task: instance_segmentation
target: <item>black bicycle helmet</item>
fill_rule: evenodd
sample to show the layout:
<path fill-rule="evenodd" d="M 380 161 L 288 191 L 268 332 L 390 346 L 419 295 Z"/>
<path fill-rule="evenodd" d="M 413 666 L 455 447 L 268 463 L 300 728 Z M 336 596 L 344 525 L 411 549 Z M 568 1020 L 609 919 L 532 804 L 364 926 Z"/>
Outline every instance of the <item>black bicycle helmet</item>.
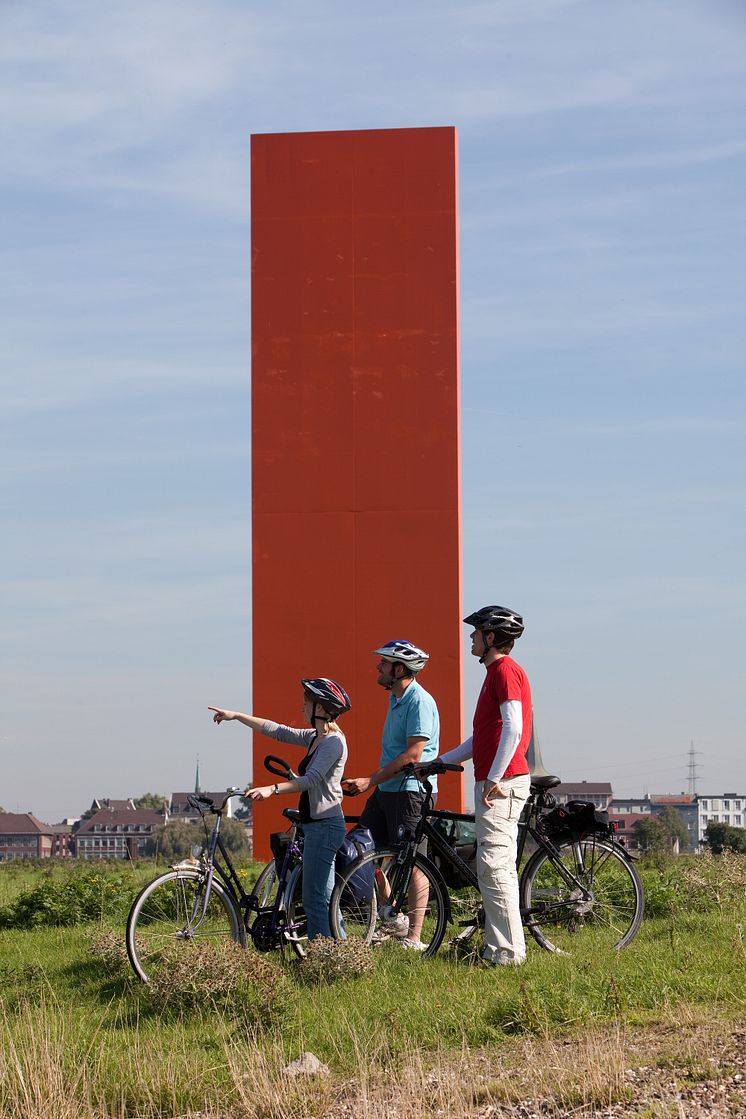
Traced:
<path fill-rule="evenodd" d="M 482 631 L 492 631 L 495 635 L 495 643 L 499 643 L 498 639 L 502 638 L 504 642 L 518 639 L 524 633 L 524 625 L 522 616 L 509 608 L 495 605 L 483 607 L 465 618 L 464 622 Z"/>
<path fill-rule="evenodd" d="M 335 718 L 350 710 L 351 704 L 348 695 L 342 687 L 333 680 L 326 678 L 301 679 L 304 691 L 323 707 Z"/>

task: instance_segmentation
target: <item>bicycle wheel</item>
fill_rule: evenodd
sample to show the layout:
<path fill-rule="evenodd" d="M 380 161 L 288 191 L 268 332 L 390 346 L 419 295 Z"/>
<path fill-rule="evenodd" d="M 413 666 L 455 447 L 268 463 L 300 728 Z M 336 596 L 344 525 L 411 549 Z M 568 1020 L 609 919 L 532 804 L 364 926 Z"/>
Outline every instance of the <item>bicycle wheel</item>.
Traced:
<path fill-rule="evenodd" d="M 164 949 L 173 944 L 180 944 L 186 952 L 194 941 L 231 939 L 244 947 L 245 939 L 241 921 L 232 900 L 220 883 L 213 882 L 206 912 L 202 913 L 206 885 L 204 876 L 198 870 L 180 869 L 168 872 L 144 887 L 133 904 L 128 917 L 126 929 L 126 947 L 131 964 L 141 980 L 147 982 L 159 963 Z"/>
<path fill-rule="evenodd" d="M 520 893 L 522 914 L 527 928 L 538 944 L 548 951 L 567 953 L 583 949 L 607 951 L 625 947 L 638 931 L 644 911 L 643 887 L 640 878 L 623 849 L 608 841 L 590 839 L 558 846 L 559 856 L 540 848 L 529 860 L 521 876 Z M 568 878 L 568 874 L 574 875 L 582 889 Z"/>
<path fill-rule="evenodd" d="M 395 944 L 407 938 L 416 939 L 425 945 L 422 956 L 428 958 L 436 953 L 443 939 L 449 915 L 448 895 L 440 876 L 431 862 L 417 855 L 413 868 L 422 875 L 419 893 L 404 889 L 405 869 L 399 861 L 399 852 L 393 849 L 378 849 L 353 862 L 337 880 L 330 904 L 330 922 L 333 935 L 336 939 L 357 938 L 375 946 L 385 943 Z"/>

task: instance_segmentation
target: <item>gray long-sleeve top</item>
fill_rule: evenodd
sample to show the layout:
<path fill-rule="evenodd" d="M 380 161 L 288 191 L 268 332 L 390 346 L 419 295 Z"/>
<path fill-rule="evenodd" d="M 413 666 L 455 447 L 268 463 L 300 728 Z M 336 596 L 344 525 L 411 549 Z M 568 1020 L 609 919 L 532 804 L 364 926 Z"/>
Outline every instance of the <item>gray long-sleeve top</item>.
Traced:
<path fill-rule="evenodd" d="M 305 774 L 292 779 L 298 791 L 308 793 L 311 818 L 315 820 L 329 818 L 341 814 L 342 789 L 341 782 L 348 751 L 345 736 L 340 732 L 332 732 L 320 738 L 311 754 Z M 315 730 L 295 728 L 265 720 L 262 734 L 279 741 L 299 745 L 308 748 L 315 734 Z"/>

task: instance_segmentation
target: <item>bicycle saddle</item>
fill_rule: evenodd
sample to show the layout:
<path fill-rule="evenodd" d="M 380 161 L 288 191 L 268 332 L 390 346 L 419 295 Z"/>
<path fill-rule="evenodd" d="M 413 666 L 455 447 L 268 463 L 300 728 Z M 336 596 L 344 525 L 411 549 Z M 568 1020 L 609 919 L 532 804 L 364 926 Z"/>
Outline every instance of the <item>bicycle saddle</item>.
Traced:
<path fill-rule="evenodd" d="M 561 783 L 561 778 L 551 775 L 544 776 L 533 776 L 531 779 L 531 784 L 532 788 L 546 790 L 554 787 Z"/>
<path fill-rule="evenodd" d="M 300 813 L 298 809 L 290 808 L 284 808 L 281 814 L 294 824 L 300 822 Z"/>

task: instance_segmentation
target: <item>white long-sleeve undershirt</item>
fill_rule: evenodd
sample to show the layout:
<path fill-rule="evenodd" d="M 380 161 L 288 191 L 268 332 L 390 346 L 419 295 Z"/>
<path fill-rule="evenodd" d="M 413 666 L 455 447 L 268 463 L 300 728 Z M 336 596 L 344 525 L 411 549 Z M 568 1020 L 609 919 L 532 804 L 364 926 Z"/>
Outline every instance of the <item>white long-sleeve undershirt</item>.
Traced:
<path fill-rule="evenodd" d="M 473 738 L 471 736 L 458 746 L 441 755 L 438 760 L 451 764 L 458 764 L 473 757 Z"/>
<path fill-rule="evenodd" d="M 523 729 L 522 705 L 520 700 L 503 701 L 500 707 L 502 722 L 502 729 L 496 753 L 487 778 L 491 782 L 496 783 L 500 781 L 513 758 L 520 742 Z M 440 756 L 440 760 L 452 764 L 458 764 L 473 757 L 473 735 L 458 746 Z"/>

